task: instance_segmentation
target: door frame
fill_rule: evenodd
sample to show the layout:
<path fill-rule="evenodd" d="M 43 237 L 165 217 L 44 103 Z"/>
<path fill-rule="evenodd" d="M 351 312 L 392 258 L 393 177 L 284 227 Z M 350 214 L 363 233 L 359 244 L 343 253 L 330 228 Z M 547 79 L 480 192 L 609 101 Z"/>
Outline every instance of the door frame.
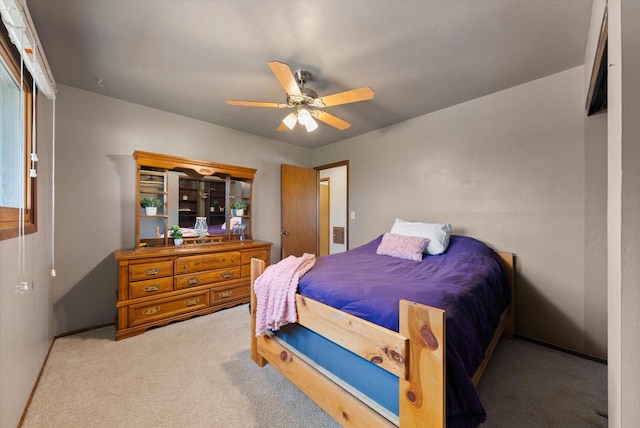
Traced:
<path fill-rule="evenodd" d="M 331 219 L 330 186 L 330 177 L 320 178 L 319 177 L 318 184 L 318 256 L 326 255 L 330 254 L 330 223 Z"/>

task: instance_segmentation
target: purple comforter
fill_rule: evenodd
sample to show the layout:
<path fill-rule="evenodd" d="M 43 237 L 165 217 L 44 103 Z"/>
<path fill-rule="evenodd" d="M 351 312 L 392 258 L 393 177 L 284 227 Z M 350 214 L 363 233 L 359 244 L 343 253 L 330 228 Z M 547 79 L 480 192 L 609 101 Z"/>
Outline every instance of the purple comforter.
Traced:
<path fill-rule="evenodd" d="M 420 263 L 376 254 L 376 250 L 381 241 L 381 236 L 367 244 L 347 252 L 317 258 L 315 267 L 300 280 L 299 293 L 397 332 L 399 328 L 399 299 L 405 299 L 444 309 L 446 313 L 447 349 L 447 427 L 477 426 L 487 418 L 470 378 L 484 357 L 484 353 L 499 322 L 500 316 L 511 300 L 510 290 L 500 262 L 492 250 L 481 242 L 469 237 L 452 236 L 447 252 L 438 256 L 425 255 Z"/>

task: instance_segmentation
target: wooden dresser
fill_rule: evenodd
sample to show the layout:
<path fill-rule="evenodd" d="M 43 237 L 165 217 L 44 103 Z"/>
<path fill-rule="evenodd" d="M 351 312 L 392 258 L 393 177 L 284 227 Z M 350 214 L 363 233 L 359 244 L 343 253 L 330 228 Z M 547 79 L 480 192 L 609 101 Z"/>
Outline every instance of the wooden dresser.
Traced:
<path fill-rule="evenodd" d="M 271 243 L 257 240 L 246 241 L 227 241 L 218 243 L 144 248 L 136 250 L 116 250 L 115 256 L 119 264 L 119 275 L 116 340 L 122 339 L 142 333 L 151 327 L 162 326 L 174 321 L 184 320 L 196 315 L 206 314 L 250 301 L 250 260 L 255 257 L 270 263 Z"/>

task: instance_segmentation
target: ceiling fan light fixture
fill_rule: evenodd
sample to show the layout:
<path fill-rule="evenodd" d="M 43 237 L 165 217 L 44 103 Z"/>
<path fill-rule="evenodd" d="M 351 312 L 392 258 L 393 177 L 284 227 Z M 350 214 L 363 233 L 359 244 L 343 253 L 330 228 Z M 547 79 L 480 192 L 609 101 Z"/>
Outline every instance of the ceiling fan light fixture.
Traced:
<path fill-rule="evenodd" d="M 313 120 L 309 111 L 304 108 L 300 108 L 298 112 L 297 119 L 300 124 L 305 126 Z"/>
<path fill-rule="evenodd" d="M 297 116 L 298 123 L 305 126 L 307 132 L 311 132 L 318 128 L 318 124 L 313 118 L 311 114 L 305 107 L 299 109 Z"/>
<path fill-rule="evenodd" d="M 290 130 L 292 130 L 297 122 L 296 112 L 292 112 L 283 119 L 282 121 L 286 127 Z"/>
<path fill-rule="evenodd" d="M 307 131 L 307 132 L 311 132 L 318 128 L 318 125 L 316 121 L 311 117 L 310 117 L 308 122 L 304 125 Z"/>

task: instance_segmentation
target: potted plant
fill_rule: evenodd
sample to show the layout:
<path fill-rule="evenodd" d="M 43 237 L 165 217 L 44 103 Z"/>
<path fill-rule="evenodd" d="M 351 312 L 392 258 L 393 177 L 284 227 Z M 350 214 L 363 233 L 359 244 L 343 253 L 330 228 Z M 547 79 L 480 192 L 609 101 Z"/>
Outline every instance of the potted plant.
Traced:
<path fill-rule="evenodd" d="M 163 203 L 161 199 L 157 198 L 143 198 L 140 203 L 141 207 L 145 208 L 145 214 L 148 215 L 156 215 L 158 207 L 162 206 Z"/>
<path fill-rule="evenodd" d="M 174 240 L 174 245 L 179 246 L 183 244 L 183 236 L 182 231 L 179 226 L 175 225 L 172 225 L 169 230 L 169 234 Z"/>
<path fill-rule="evenodd" d="M 245 201 L 241 200 L 234 200 L 231 202 L 232 216 L 241 216 L 244 214 L 244 210 L 248 208 L 248 204 Z"/>
<path fill-rule="evenodd" d="M 217 200 L 213 200 L 211 201 L 210 212 L 215 212 L 217 207 L 219 206 L 219 202 Z"/>

